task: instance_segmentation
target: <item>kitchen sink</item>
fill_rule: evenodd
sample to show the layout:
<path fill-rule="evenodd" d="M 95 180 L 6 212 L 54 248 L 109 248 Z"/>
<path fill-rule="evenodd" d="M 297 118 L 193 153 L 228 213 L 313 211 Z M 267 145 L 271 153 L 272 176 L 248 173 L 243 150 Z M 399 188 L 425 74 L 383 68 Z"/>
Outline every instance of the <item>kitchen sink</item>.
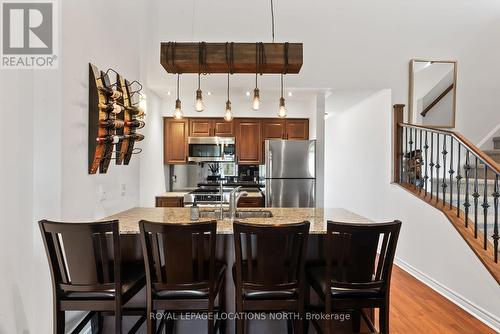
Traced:
<path fill-rule="evenodd" d="M 268 218 L 273 217 L 272 212 L 267 210 L 237 210 L 236 213 L 236 219 L 257 218 Z M 200 218 L 213 218 L 215 219 L 218 215 L 219 211 L 200 211 Z M 229 216 L 229 211 L 224 211 L 224 218 L 228 218 Z"/>
<path fill-rule="evenodd" d="M 236 211 L 236 217 L 239 218 L 243 219 L 248 218 L 268 218 L 273 217 L 272 212 L 267 210 L 244 210 L 240 211 Z"/>

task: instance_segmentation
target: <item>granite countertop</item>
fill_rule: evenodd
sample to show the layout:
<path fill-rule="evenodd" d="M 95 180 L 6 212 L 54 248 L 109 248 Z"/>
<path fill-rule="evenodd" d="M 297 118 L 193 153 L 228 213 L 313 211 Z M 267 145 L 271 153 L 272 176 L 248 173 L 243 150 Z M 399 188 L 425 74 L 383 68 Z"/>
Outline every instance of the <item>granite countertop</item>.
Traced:
<path fill-rule="evenodd" d="M 266 208 L 264 209 L 245 209 L 239 211 L 252 211 L 267 210 L 272 212 L 273 217 L 269 218 L 255 218 L 239 219 L 240 221 L 245 222 L 261 224 L 281 224 L 299 222 L 307 220 L 311 223 L 310 234 L 322 234 L 326 232 L 326 221 L 329 220 L 340 222 L 367 223 L 371 221 L 356 214 L 341 208 L 324 209 L 316 208 Z M 185 223 L 189 222 L 189 208 L 146 208 L 136 207 L 102 219 L 102 221 L 119 219 L 120 223 L 120 233 L 125 234 L 139 234 L 138 221 L 145 220 L 167 223 Z M 232 223 L 230 220 L 226 219 L 217 221 L 217 234 L 233 234 Z M 210 221 L 207 217 L 198 221 Z"/>
<path fill-rule="evenodd" d="M 180 191 L 176 191 L 174 192 L 166 192 L 156 196 L 157 197 L 182 197 L 190 192 L 188 191 L 183 191 L 185 192 Z M 259 191 L 250 191 L 246 192 L 248 193 L 247 197 L 262 197 L 262 193 Z"/>
<path fill-rule="evenodd" d="M 188 191 L 176 191 L 172 192 L 166 192 L 156 196 L 157 197 L 182 197 L 188 193 L 190 192 Z"/>

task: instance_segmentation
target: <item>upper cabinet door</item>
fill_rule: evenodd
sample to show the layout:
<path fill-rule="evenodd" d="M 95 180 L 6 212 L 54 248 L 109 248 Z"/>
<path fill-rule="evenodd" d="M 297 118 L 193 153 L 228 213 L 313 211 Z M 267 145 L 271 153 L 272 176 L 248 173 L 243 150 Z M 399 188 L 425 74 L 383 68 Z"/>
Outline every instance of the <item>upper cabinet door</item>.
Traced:
<path fill-rule="evenodd" d="M 188 152 L 187 152 L 188 120 L 177 120 L 170 118 L 164 118 L 164 164 L 186 164 Z"/>
<path fill-rule="evenodd" d="M 291 120 L 286 120 L 286 139 L 293 139 L 308 140 L 309 138 L 309 120 L 307 119 L 289 119 Z"/>
<path fill-rule="evenodd" d="M 262 160 L 261 151 L 261 145 L 259 144 L 261 141 L 261 121 L 257 119 L 241 119 L 236 121 L 236 139 L 238 164 L 243 165 L 249 165 L 260 164 Z"/>
<path fill-rule="evenodd" d="M 217 120 L 219 119 L 215 119 L 214 121 L 213 119 L 213 127 L 214 131 L 213 131 L 215 136 L 228 137 L 234 137 L 234 121 L 228 122 L 223 119 Z"/>
<path fill-rule="evenodd" d="M 196 137 L 205 137 L 212 136 L 213 134 L 213 119 L 191 118 L 189 121 L 189 136 Z"/>
<path fill-rule="evenodd" d="M 286 124 L 285 120 L 277 119 L 270 119 L 268 120 L 263 120 L 262 123 L 262 138 L 263 140 L 272 139 L 285 139 L 286 137 Z"/>

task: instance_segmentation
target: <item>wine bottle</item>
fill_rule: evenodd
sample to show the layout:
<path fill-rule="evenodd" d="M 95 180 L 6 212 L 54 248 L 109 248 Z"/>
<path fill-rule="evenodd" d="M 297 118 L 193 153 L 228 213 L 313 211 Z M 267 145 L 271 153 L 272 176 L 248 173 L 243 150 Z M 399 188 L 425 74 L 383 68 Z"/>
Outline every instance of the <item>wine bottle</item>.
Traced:
<path fill-rule="evenodd" d="M 99 89 L 102 92 L 109 98 L 116 100 L 122 97 L 123 93 L 119 91 L 105 86 L 100 86 Z"/>
<path fill-rule="evenodd" d="M 126 110 L 130 112 L 132 114 L 136 116 L 140 116 L 144 115 L 144 110 L 142 108 L 134 106 L 130 106 L 132 107 L 126 107 Z"/>
<path fill-rule="evenodd" d="M 123 137 L 124 139 L 128 139 L 136 141 L 141 141 L 145 138 L 144 135 L 138 133 L 134 133 L 132 134 L 124 135 Z"/>
<path fill-rule="evenodd" d="M 125 124 L 127 126 L 133 128 L 141 129 L 145 126 L 145 122 L 144 121 L 135 119 L 135 120 L 130 121 L 126 121 Z"/>
<path fill-rule="evenodd" d="M 120 105 L 116 103 L 109 103 L 103 104 L 105 103 L 100 103 L 99 106 L 100 109 L 105 111 L 106 112 L 111 112 L 115 114 L 119 114 L 124 108 Z"/>
<path fill-rule="evenodd" d="M 96 138 L 96 141 L 99 143 L 111 143 L 115 144 L 120 142 L 123 138 L 123 136 L 111 135 L 106 135 L 108 136 L 104 136 Z"/>
<path fill-rule="evenodd" d="M 120 120 L 115 120 L 107 119 L 109 120 L 104 120 L 100 122 L 100 125 L 105 128 L 112 129 L 116 129 L 123 128 L 124 126 L 124 122 Z"/>

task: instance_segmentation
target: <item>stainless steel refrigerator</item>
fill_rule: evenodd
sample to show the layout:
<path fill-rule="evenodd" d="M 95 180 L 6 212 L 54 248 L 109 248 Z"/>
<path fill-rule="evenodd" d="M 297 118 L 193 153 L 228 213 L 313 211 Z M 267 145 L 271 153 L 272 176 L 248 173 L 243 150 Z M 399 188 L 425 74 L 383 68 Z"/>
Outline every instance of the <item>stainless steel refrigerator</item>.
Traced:
<path fill-rule="evenodd" d="M 315 152 L 316 142 L 313 140 L 265 140 L 265 195 L 266 207 L 315 207 L 315 201 L 316 181 Z"/>

